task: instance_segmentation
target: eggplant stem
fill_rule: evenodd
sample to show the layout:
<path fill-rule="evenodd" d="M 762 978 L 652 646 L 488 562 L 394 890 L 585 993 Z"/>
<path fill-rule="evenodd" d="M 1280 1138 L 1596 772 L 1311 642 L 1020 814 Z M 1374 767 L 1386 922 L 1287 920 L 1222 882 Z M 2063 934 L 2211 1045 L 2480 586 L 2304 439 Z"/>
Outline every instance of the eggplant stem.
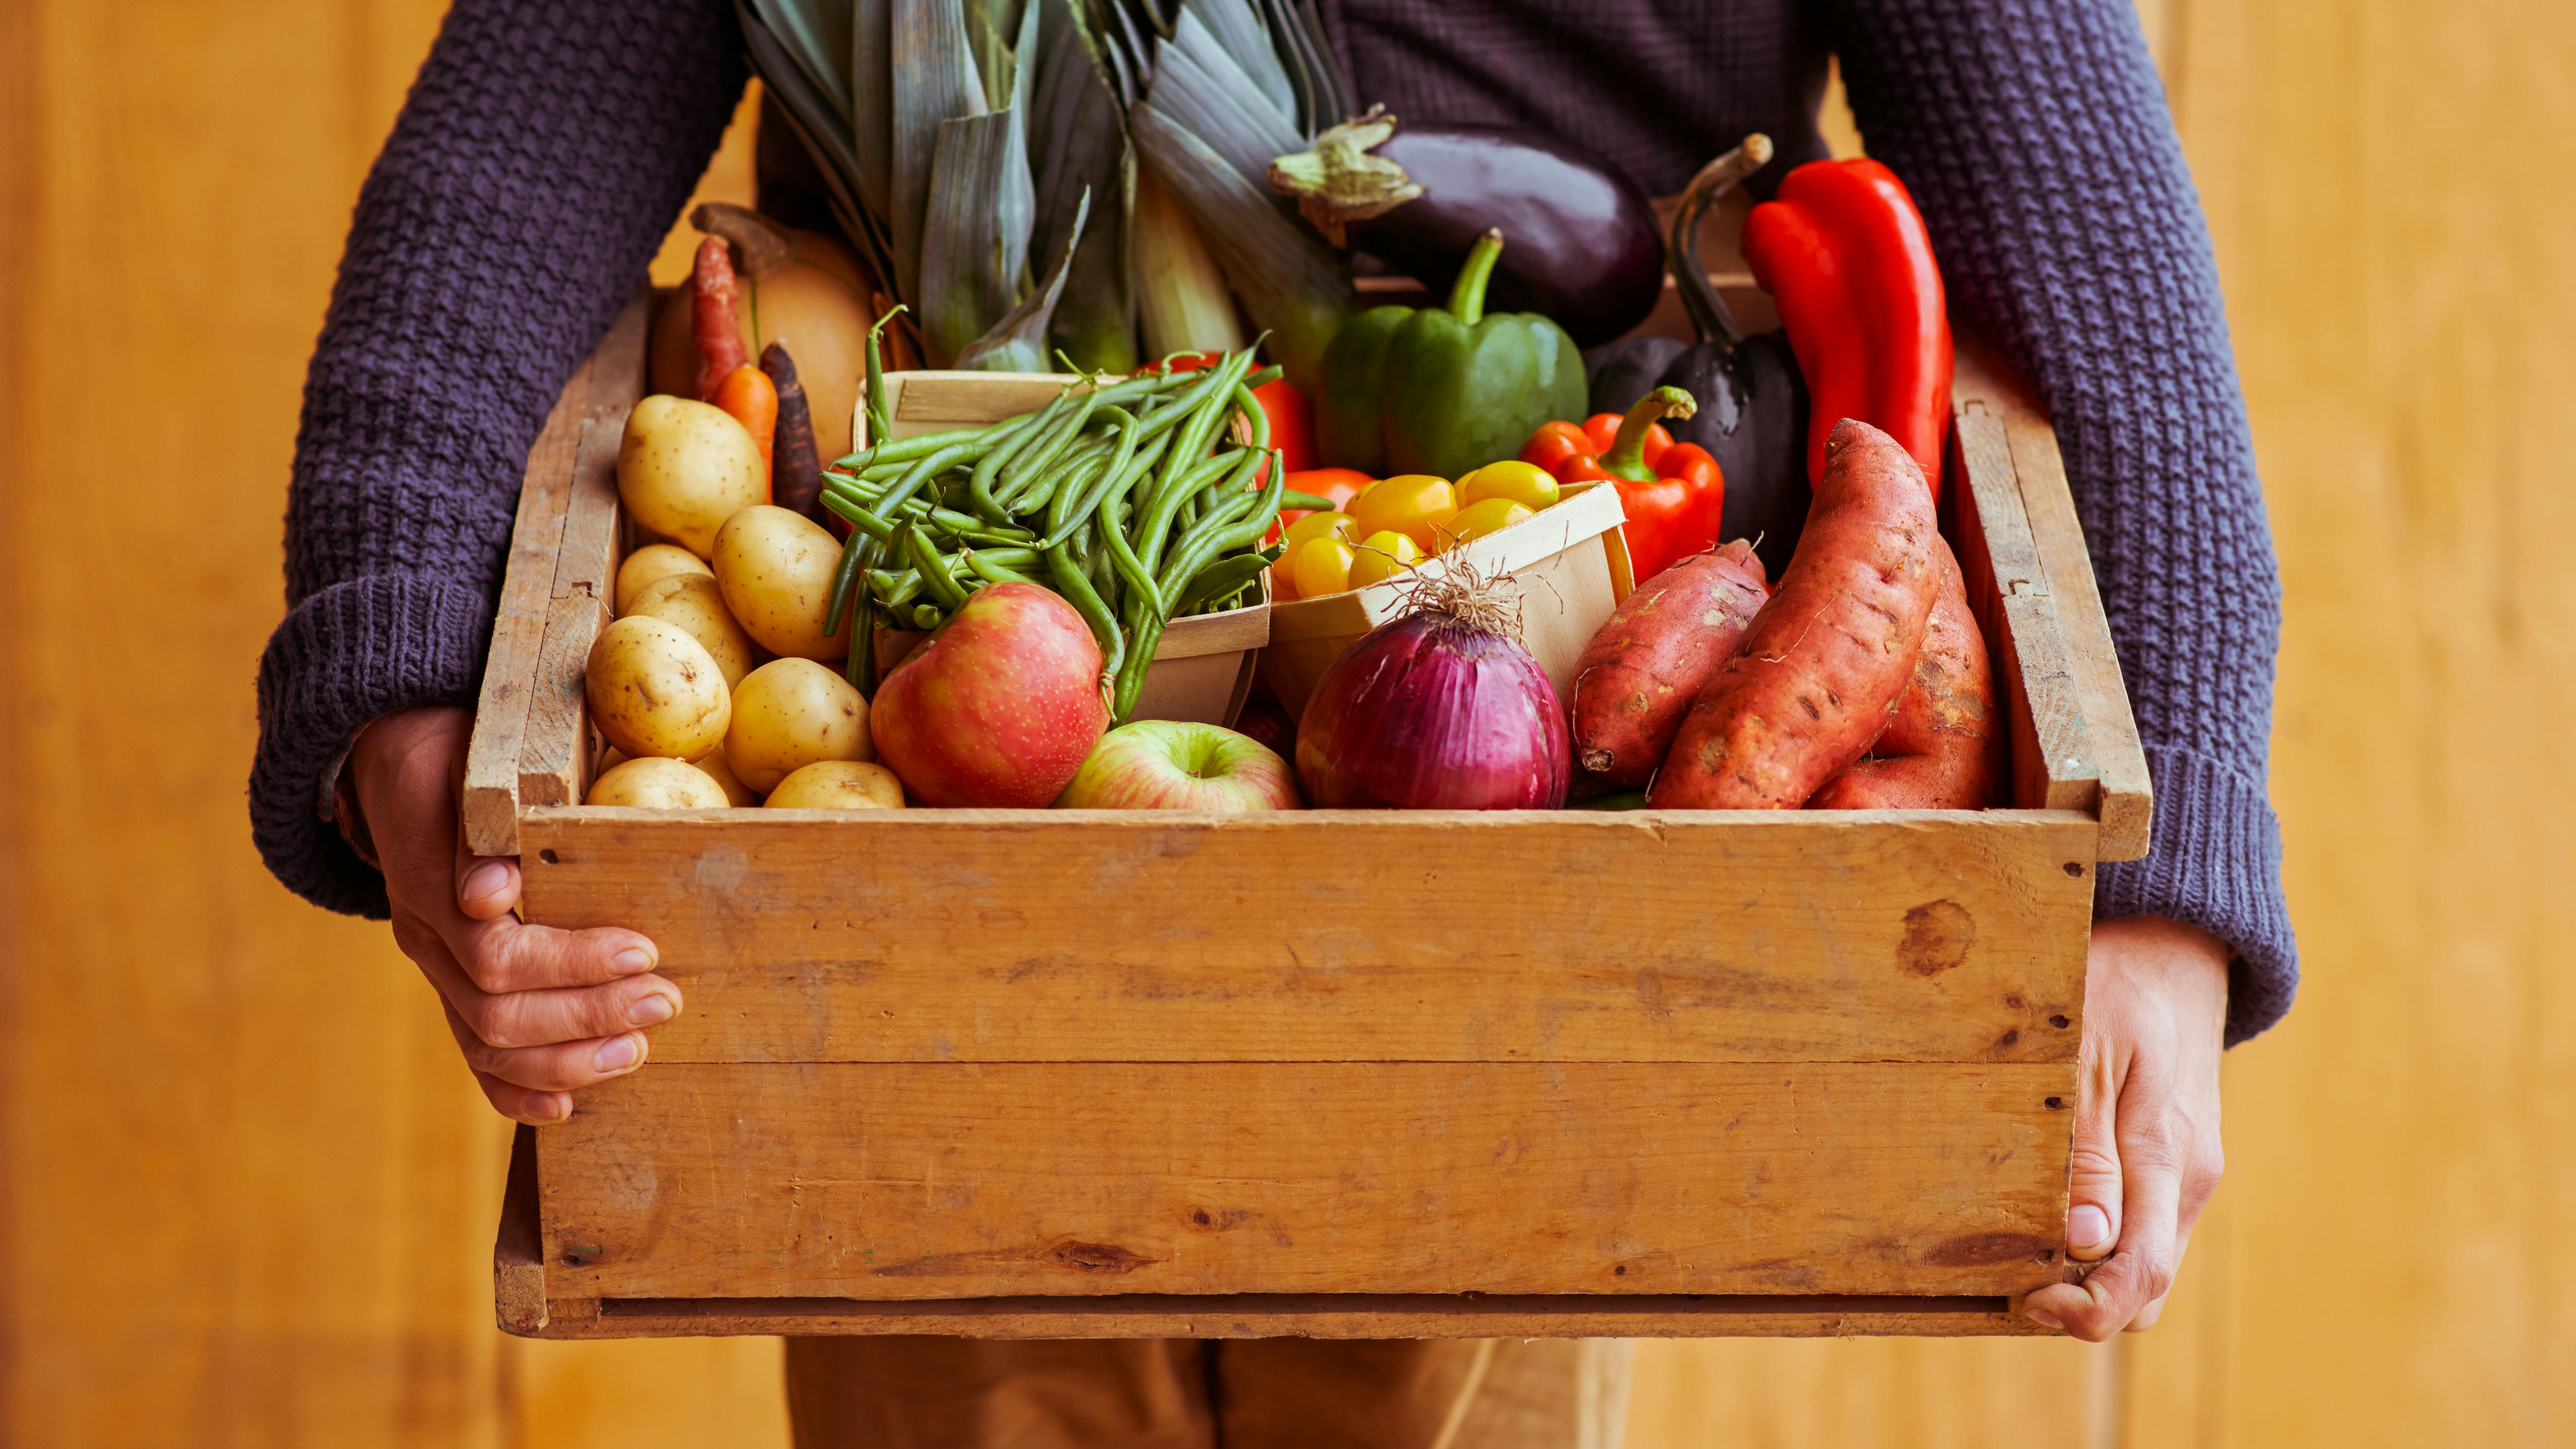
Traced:
<path fill-rule="evenodd" d="M 1667 239 L 1667 269 L 1672 273 L 1683 302 L 1702 343 L 1722 343 L 1730 348 L 1742 341 L 1742 334 L 1724 301 L 1711 284 L 1697 245 L 1701 222 L 1708 208 L 1734 187 L 1769 163 L 1774 154 L 1773 144 L 1765 133 L 1753 132 L 1731 150 L 1707 164 L 1688 184 L 1674 213 Z"/>

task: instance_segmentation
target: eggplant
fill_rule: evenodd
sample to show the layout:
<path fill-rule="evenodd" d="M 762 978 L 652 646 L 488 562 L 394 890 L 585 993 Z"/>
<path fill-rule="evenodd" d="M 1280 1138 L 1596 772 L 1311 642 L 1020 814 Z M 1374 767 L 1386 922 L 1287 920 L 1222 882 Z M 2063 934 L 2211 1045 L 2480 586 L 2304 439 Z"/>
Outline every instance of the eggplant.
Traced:
<path fill-rule="evenodd" d="M 1661 295 L 1665 250 L 1651 202 L 1642 189 L 1604 158 L 1571 142 L 1533 130 L 1475 125 L 1396 127 L 1395 118 L 1376 109 L 1321 134 L 1311 150 L 1276 159 L 1268 172 L 1273 189 L 1298 201 L 1301 212 L 1330 240 L 1380 258 L 1440 294 L 1447 293 L 1478 237 L 1500 226 L 1507 242 L 1488 289 L 1489 310 L 1539 313 L 1554 319 L 1584 348 L 1619 338 L 1646 319 Z"/>
<path fill-rule="evenodd" d="M 1680 339 L 1657 334 L 1647 334 L 1616 340 L 1586 353 L 1588 414 L 1623 413 L 1658 385 L 1674 361 L 1689 345 Z"/>
<path fill-rule="evenodd" d="M 1744 337 L 1709 280 L 1697 248 L 1701 220 L 1711 204 L 1771 159 L 1769 139 L 1757 133 L 1700 171 L 1685 192 L 1666 239 L 1666 260 L 1699 341 L 1670 354 L 1642 345 L 1659 339 L 1632 338 L 1598 350 L 1587 362 L 1591 408 L 1621 413 L 1656 386 L 1672 385 L 1692 394 L 1698 409 L 1688 420 L 1665 423 L 1676 442 L 1696 443 L 1716 457 L 1726 485 L 1720 539 L 1751 538 L 1770 578 L 1776 582 L 1789 563 L 1813 497 L 1807 474 L 1808 393 L 1786 337 L 1777 331 Z M 1645 372 L 1659 355 L 1664 358 L 1660 372 Z"/>

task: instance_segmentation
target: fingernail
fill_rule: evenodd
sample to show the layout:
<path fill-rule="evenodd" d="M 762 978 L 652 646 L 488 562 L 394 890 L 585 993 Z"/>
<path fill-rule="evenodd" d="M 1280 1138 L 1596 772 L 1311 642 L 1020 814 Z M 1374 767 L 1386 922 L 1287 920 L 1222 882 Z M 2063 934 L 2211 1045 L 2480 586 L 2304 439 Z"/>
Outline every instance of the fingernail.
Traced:
<path fill-rule="evenodd" d="M 639 1061 L 642 1051 L 641 1040 L 633 1035 L 622 1035 L 606 1042 L 597 1050 L 594 1060 L 595 1069 L 603 1073 L 622 1072 L 632 1068 Z"/>
<path fill-rule="evenodd" d="M 508 867 L 500 861 L 489 861 L 474 867 L 466 877 L 460 891 L 461 899 L 468 902 L 476 901 L 497 892 L 503 888 L 507 879 Z"/>
<path fill-rule="evenodd" d="M 526 1099 L 523 1103 L 523 1112 L 527 1117 L 542 1121 L 555 1121 L 564 1116 L 564 1100 L 558 1096 L 549 1094 Z"/>
<path fill-rule="evenodd" d="M 611 963 L 616 972 L 621 975 L 639 974 L 653 969 L 656 960 L 651 953 L 639 947 L 629 947 L 616 953 Z"/>
<path fill-rule="evenodd" d="M 2028 1318 L 2042 1326 L 2053 1331 L 2063 1331 L 2063 1323 L 2057 1316 L 2042 1309 L 2034 1308 L 2026 1308 L 2025 1313 Z"/>
<path fill-rule="evenodd" d="M 2097 1206 L 2086 1204 L 2076 1206 L 2070 1214 L 2067 1233 L 2069 1246 L 2080 1251 L 2106 1245 L 2110 1236 L 2110 1224 L 2106 1213 Z"/>
<path fill-rule="evenodd" d="M 673 1016 L 674 1008 L 668 996 L 660 992 L 654 992 L 636 1000 L 628 1009 L 627 1016 L 630 1024 L 639 1027 L 648 1027 L 662 1023 Z"/>

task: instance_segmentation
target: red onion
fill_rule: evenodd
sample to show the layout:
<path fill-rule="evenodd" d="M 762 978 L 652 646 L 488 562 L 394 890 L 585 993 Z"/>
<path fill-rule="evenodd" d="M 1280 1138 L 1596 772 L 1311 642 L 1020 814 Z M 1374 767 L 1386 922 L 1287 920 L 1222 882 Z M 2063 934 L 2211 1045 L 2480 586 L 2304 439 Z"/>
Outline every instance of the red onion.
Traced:
<path fill-rule="evenodd" d="M 1517 637 L 1517 609 L 1493 584 L 1458 568 L 1450 575 L 1422 580 L 1414 595 L 1415 611 L 1372 631 L 1343 651 L 1318 682 L 1298 724 L 1296 760 L 1310 806 L 1439 809 L 1559 808 L 1564 804 L 1571 779 L 1571 744 L 1564 711 L 1549 679 Z"/>

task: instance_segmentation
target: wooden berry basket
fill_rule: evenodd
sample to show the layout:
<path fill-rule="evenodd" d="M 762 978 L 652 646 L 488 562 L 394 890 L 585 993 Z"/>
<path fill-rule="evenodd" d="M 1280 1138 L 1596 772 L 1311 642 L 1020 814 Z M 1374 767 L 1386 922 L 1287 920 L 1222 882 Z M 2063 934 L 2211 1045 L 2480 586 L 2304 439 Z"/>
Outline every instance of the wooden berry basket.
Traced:
<path fill-rule="evenodd" d="M 1994 644 L 2014 731 L 2014 809 L 1979 812 L 1281 813 L 640 811 L 578 807 L 592 750 L 579 678 L 617 552 L 613 455 L 644 375 L 642 310 L 631 308 L 570 385 L 531 455 L 467 776 L 466 823 L 475 850 L 522 856 L 528 920 L 646 930 L 688 1001 L 636 1073 L 584 1093 L 570 1123 L 519 1134 L 495 1259 L 499 1319 L 510 1332 L 547 1337 L 934 1332 L 988 1337 L 2029 1334 L 2013 1300 L 2072 1271 L 2061 1250 L 2094 863 L 2143 853 L 2150 805 L 2145 769 L 2051 432 L 1996 371 L 1962 361 L 1948 519 Z"/>

